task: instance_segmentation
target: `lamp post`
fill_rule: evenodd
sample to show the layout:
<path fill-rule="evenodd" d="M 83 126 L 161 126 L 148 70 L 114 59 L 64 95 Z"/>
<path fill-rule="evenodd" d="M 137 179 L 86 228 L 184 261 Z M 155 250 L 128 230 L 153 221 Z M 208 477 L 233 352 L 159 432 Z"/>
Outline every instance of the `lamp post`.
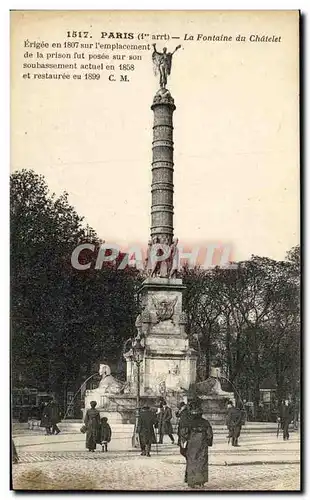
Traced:
<path fill-rule="evenodd" d="M 136 404 L 136 408 L 135 423 L 134 432 L 132 438 L 132 447 L 139 447 L 139 439 L 137 431 L 137 428 L 140 411 L 140 366 L 143 361 L 144 353 L 144 347 L 141 343 L 141 339 L 138 337 L 132 341 L 132 361 L 136 364 L 137 370 L 137 387 Z"/>

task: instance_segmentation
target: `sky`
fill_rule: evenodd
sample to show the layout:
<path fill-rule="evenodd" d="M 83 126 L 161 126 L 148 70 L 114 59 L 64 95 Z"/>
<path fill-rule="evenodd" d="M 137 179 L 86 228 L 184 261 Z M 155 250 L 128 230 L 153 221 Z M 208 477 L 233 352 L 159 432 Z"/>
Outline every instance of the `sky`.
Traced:
<path fill-rule="evenodd" d="M 24 41 L 65 42 L 67 30 L 85 30 L 93 34 L 92 42 L 100 41 L 101 32 L 141 33 L 152 35 L 180 36 L 180 40 L 157 41 L 158 51 L 166 45 L 171 52 L 179 42 L 183 46 L 174 56 L 171 76 L 167 85 L 175 100 L 174 133 L 175 234 L 182 245 L 205 245 L 209 243 L 225 243 L 231 245 L 233 258 L 238 261 L 254 254 L 283 260 L 287 251 L 299 242 L 299 147 L 298 12 L 156 12 L 115 13 L 85 11 L 78 13 L 32 12 L 12 15 L 11 78 L 11 171 L 29 167 L 44 175 L 51 190 L 57 194 L 67 190 L 71 203 L 104 240 L 126 246 L 147 243 L 149 236 L 151 196 L 152 99 L 158 88 L 158 79 L 153 74 L 151 51 L 125 51 L 91 50 L 85 54 L 141 54 L 143 59 L 135 63 L 135 71 L 103 70 L 99 80 L 37 80 L 23 78 L 23 63 L 36 61 L 24 57 Z M 253 34 L 281 37 L 281 42 L 238 42 L 234 39 L 239 33 L 247 38 Z M 197 40 L 197 34 L 233 36 L 233 42 L 212 42 Z M 132 40 L 105 39 L 105 43 L 145 43 Z M 43 49 L 45 55 L 69 50 Z M 128 75 L 129 82 L 120 81 L 120 72 Z M 184 40 L 185 34 L 194 36 L 194 40 Z M 115 73 L 115 82 L 109 81 L 108 76 Z M 64 61 L 53 57 L 47 62 Z"/>

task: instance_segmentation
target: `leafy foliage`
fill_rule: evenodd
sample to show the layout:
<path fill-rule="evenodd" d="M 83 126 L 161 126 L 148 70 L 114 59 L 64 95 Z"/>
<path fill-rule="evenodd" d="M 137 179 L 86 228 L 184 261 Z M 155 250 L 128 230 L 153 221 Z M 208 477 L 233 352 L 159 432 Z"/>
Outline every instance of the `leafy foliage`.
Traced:
<path fill-rule="evenodd" d="M 13 384 L 24 381 L 43 388 L 58 391 L 65 385 L 80 384 L 83 373 L 90 374 L 93 369 L 92 364 L 101 361 L 118 362 L 121 355 L 122 344 L 132 331 L 137 308 L 136 291 L 138 284 L 135 271 L 129 268 L 119 272 L 114 266 L 103 266 L 101 270 L 95 270 L 94 265 L 100 242 L 95 232 L 88 227 L 86 237 L 82 219 L 69 204 L 67 192 L 60 196 L 50 195 L 44 178 L 31 171 L 25 170 L 11 174 L 11 312 L 12 366 Z M 92 265 L 89 270 L 79 271 L 71 266 L 71 254 L 75 247 L 86 240 L 96 245 L 96 251 L 91 255 L 83 253 L 82 258 L 91 259 Z"/>
<path fill-rule="evenodd" d="M 232 384 L 232 388 L 238 387 L 244 398 L 254 400 L 257 409 L 259 402 L 259 390 L 264 383 L 276 385 L 279 401 L 289 394 L 295 395 L 299 391 L 300 340 L 299 271 L 300 267 L 299 248 L 295 247 L 288 253 L 286 261 L 277 262 L 271 259 L 254 256 L 248 261 L 238 263 L 235 268 L 222 269 L 218 268 L 206 270 L 197 269 L 193 270 L 184 269 L 183 278 L 187 288 L 185 296 L 185 305 L 188 315 L 188 330 L 192 333 L 191 337 L 193 345 L 199 351 L 200 378 L 206 378 L 209 373 L 210 365 L 218 363 L 225 368 L 226 377 Z"/>

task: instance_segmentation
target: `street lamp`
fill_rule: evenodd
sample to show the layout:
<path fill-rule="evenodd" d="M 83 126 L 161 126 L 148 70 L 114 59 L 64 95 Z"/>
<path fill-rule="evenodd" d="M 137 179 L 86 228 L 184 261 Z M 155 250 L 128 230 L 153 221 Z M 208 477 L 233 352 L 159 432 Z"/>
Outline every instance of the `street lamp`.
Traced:
<path fill-rule="evenodd" d="M 136 337 L 132 342 L 132 361 L 136 364 L 137 368 L 137 387 L 136 404 L 136 408 L 135 423 L 134 432 L 132 438 L 132 447 L 139 447 L 139 440 L 137 430 L 138 421 L 140 412 L 140 366 L 143 361 L 144 355 L 144 347 L 141 343 L 140 337 Z"/>

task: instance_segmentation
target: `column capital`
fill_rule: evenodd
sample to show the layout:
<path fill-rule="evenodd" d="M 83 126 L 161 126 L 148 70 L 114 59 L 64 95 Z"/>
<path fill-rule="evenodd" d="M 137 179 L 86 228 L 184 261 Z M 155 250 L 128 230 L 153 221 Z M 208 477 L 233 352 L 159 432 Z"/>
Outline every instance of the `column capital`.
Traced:
<path fill-rule="evenodd" d="M 152 106 L 151 107 L 152 111 L 157 105 L 161 105 L 163 104 L 171 106 L 174 111 L 176 108 L 174 104 L 174 100 L 169 91 L 169 90 L 163 88 L 158 90 L 154 97 Z"/>

